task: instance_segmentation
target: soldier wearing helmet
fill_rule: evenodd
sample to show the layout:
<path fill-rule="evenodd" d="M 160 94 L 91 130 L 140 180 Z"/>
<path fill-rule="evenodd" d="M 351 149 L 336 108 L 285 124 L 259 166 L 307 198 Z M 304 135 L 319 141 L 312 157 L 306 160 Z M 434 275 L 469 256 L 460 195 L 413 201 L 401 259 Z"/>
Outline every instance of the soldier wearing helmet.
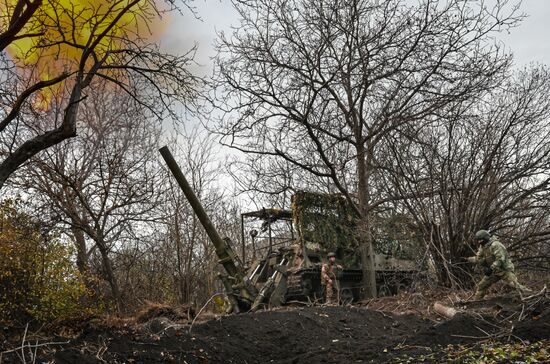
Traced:
<path fill-rule="evenodd" d="M 500 241 L 486 230 L 479 230 L 475 235 L 475 240 L 479 247 L 475 256 L 466 258 L 470 263 L 476 263 L 480 265 L 483 271 L 484 275 L 481 281 L 477 284 L 475 295 L 475 299 L 482 299 L 485 295 L 489 287 L 502 279 L 510 286 L 514 288 L 522 297 L 522 293 L 531 291 L 519 283 L 514 272 L 514 266 L 511 261 L 508 253 L 506 249 Z"/>
<path fill-rule="evenodd" d="M 321 284 L 325 286 L 326 298 L 325 303 L 329 305 L 332 304 L 332 301 L 334 285 L 337 283 L 336 278 L 335 269 L 342 269 L 342 266 L 336 264 L 336 255 L 334 252 L 330 252 L 327 254 L 328 262 L 322 265 L 321 274 Z"/>

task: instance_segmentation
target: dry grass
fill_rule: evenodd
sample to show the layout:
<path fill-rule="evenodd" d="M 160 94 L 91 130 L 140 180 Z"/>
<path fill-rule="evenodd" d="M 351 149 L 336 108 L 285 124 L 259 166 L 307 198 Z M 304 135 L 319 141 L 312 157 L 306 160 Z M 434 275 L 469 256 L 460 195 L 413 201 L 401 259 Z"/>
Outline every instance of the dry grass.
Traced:
<path fill-rule="evenodd" d="M 154 318 L 161 317 L 165 317 L 175 322 L 183 322 L 188 323 L 193 320 L 195 314 L 194 309 L 190 306 L 180 305 L 182 306 L 173 306 L 165 304 L 148 302 L 135 316 L 136 323 L 144 323 L 149 321 Z"/>

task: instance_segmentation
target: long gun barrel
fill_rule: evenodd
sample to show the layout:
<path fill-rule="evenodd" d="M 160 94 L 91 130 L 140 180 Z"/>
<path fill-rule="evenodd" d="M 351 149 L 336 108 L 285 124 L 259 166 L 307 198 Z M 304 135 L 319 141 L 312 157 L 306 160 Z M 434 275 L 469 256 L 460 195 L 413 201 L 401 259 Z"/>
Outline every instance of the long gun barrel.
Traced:
<path fill-rule="evenodd" d="M 160 149 L 160 152 L 186 197 L 213 244 L 216 250 L 216 253 L 220 259 L 222 264 L 229 275 L 234 276 L 238 273 L 238 269 L 233 261 L 234 257 L 230 257 L 227 253 L 226 248 L 226 243 L 218 233 L 210 219 L 178 165 L 166 145 Z"/>
<path fill-rule="evenodd" d="M 232 301 L 233 309 L 237 311 L 241 308 L 247 309 L 254 300 L 256 295 L 255 289 L 245 281 L 245 274 L 242 263 L 231 247 L 229 238 L 221 238 L 193 190 L 166 145 L 165 146 L 159 150 L 166 163 L 179 185 L 205 230 L 209 238 L 213 244 L 220 262 L 229 276 L 221 277 L 229 297 L 230 301 Z"/>

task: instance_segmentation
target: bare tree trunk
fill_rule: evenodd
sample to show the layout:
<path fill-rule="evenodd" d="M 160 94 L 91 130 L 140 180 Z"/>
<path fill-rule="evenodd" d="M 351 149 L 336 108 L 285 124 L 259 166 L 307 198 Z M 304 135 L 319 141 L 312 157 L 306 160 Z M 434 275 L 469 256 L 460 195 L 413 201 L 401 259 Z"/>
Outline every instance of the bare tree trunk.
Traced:
<path fill-rule="evenodd" d="M 195 275 L 190 271 L 192 270 L 193 254 L 195 243 L 198 237 L 197 235 L 198 221 L 196 215 L 193 215 L 193 222 L 191 231 L 191 235 L 189 241 L 189 245 L 187 253 L 186 266 L 186 272 L 187 276 L 186 287 L 187 291 L 186 292 L 188 302 L 191 302 L 192 292 L 192 281 Z"/>
<path fill-rule="evenodd" d="M 111 261 L 108 255 L 107 247 L 104 241 L 100 240 L 101 241 L 96 241 L 98 249 L 100 252 L 102 260 L 105 279 L 109 284 L 115 302 L 117 313 L 122 313 L 124 305 L 122 299 L 122 298 L 114 272 Z"/>
<path fill-rule="evenodd" d="M 79 271 L 82 276 L 85 277 L 89 271 L 89 265 L 84 233 L 82 230 L 77 228 L 73 226 L 71 229 L 73 236 L 75 240 L 75 246 L 77 251 L 76 262 Z"/>
<path fill-rule="evenodd" d="M 182 239 L 180 231 L 180 223 L 179 219 L 180 213 L 180 205 L 178 201 L 176 208 L 174 219 L 174 227 L 173 225 L 174 232 L 174 236 L 176 247 L 177 269 L 178 275 L 176 284 L 177 290 L 179 293 L 179 303 L 182 304 L 187 303 L 187 298 L 185 292 L 184 273 L 182 268 L 183 262 L 183 254 Z"/>
<path fill-rule="evenodd" d="M 363 280 L 363 286 L 366 297 L 371 298 L 376 298 L 377 294 L 376 289 L 376 274 L 374 264 L 374 256 L 372 236 L 370 223 L 369 204 L 369 188 L 368 183 L 369 177 L 366 164 L 366 153 L 364 145 L 358 142 L 357 149 L 357 161 L 358 183 L 358 197 L 359 209 L 362 215 L 359 222 L 359 227 L 360 250 L 362 266 Z"/>
<path fill-rule="evenodd" d="M 63 121 L 59 127 L 29 139 L 19 146 L 4 159 L 0 164 L 0 190 L 11 174 L 17 170 L 21 165 L 30 159 L 36 154 L 65 140 L 76 136 L 76 123 L 79 103 L 82 95 L 82 74 L 81 71 L 73 87 L 68 106 L 65 108 Z M 62 75 L 59 79 L 64 79 L 67 75 Z"/>

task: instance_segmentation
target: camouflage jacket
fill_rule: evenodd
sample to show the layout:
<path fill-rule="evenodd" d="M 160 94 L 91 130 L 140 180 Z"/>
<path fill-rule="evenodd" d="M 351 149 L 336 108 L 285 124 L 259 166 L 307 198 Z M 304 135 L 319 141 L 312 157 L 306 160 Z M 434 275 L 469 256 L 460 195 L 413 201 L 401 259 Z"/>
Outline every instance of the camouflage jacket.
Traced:
<path fill-rule="evenodd" d="M 335 271 L 338 269 L 342 269 L 341 265 L 335 264 L 325 263 L 322 265 L 321 274 L 321 280 L 322 284 L 326 284 L 330 278 L 331 281 L 332 280 L 336 279 Z"/>
<path fill-rule="evenodd" d="M 508 271 L 514 271 L 514 267 L 509 257 L 509 255 L 506 249 L 503 245 L 497 238 L 493 236 L 487 244 L 480 246 L 476 254 L 475 259 L 478 264 L 490 267 L 496 274 Z"/>

